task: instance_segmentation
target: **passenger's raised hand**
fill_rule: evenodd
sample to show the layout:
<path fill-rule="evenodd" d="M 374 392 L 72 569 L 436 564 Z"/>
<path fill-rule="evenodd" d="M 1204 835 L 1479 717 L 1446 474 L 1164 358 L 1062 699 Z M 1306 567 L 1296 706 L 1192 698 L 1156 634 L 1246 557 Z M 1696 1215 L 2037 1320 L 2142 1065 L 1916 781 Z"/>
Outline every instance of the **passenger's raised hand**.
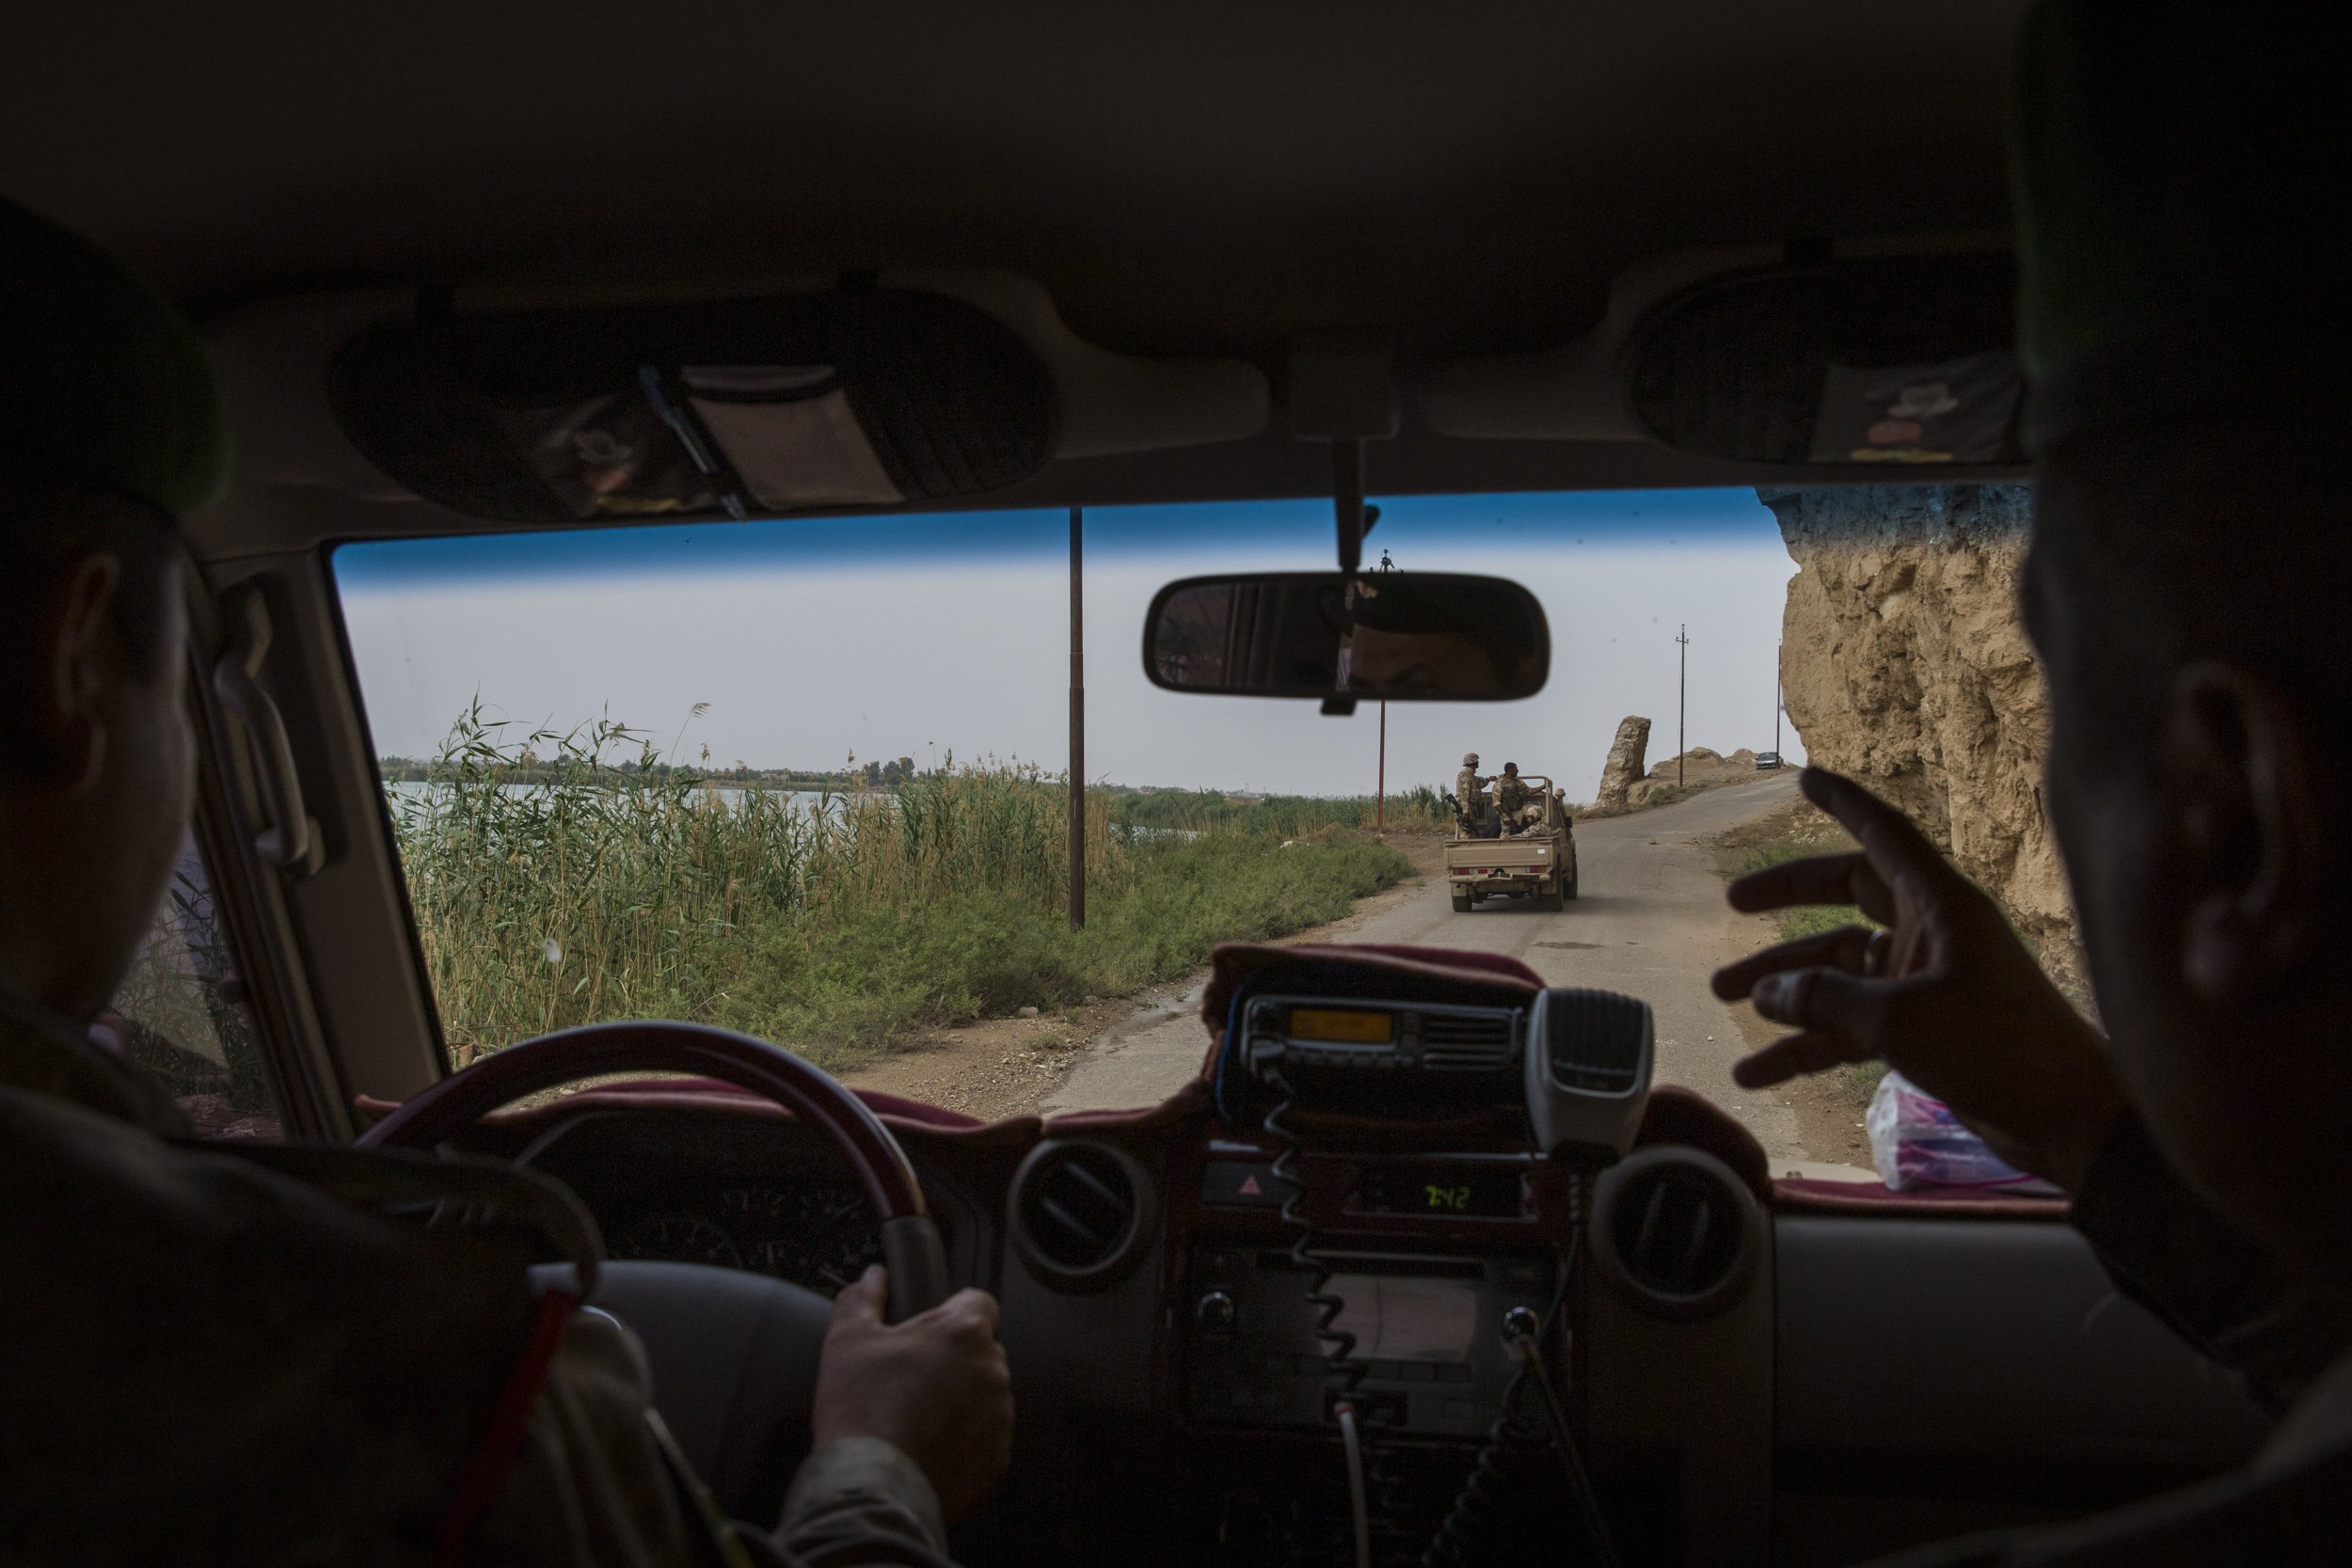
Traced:
<path fill-rule="evenodd" d="M 899 1324 L 882 1321 L 888 1292 L 885 1272 L 877 1264 L 840 1293 L 820 1355 L 812 1417 L 812 1434 L 817 1447 L 846 1436 L 871 1436 L 887 1440 L 923 1467 L 951 1521 L 977 1505 L 1009 1465 L 1013 1407 L 1008 1362 L 996 1337 L 998 1305 L 989 1293 L 969 1288 Z"/>
<path fill-rule="evenodd" d="M 1716 972 L 1712 989 L 1724 1000 L 1751 997 L 1760 1015 L 1797 1030 L 1735 1067 L 1738 1082 L 1754 1088 L 1843 1063 L 1883 1057 L 1927 1092 L 1944 1101 L 2008 1162 L 2073 1189 L 2123 1103 L 2099 1036 L 2043 974 L 1990 897 L 1961 875 L 1901 814 L 1857 784 L 1826 769 L 1807 768 L 1800 778 L 1805 796 L 1839 820 L 1860 841 L 1862 851 L 1791 862 L 1740 878 L 1728 890 L 1735 909 L 1759 911 L 1802 905 L 1856 905 L 1886 929 L 1873 933 L 1856 926 L 1773 946 Z"/>

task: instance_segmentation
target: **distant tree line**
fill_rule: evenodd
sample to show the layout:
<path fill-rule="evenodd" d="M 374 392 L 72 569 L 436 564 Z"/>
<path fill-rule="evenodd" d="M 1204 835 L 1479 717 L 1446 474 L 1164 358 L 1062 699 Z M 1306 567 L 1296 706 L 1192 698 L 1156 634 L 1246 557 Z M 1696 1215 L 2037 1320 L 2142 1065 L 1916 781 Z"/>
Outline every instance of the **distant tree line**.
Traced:
<path fill-rule="evenodd" d="M 1305 832 L 1330 822 L 1372 822 L 1374 812 L 1371 797 L 1322 798 L 1098 784 L 1089 784 L 1089 793 L 1107 797 L 1112 823 L 1126 827 L 1196 829 L 1242 825 Z M 739 763 L 732 767 L 632 760 L 598 767 L 586 775 L 622 782 L 688 780 L 755 789 L 819 791 L 892 790 L 953 769 L 919 769 L 911 756 L 848 763 L 835 769 L 756 768 Z M 1391 795 L 1388 809 L 1391 820 L 1408 820 L 1417 815 L 1443 816 L 1434 790 L 1424 786 Z M 501 772 L 506 782 L 520 784 L 546 784 L 557 778 L 556 769 L 526 747 Z M 432 762 L 401 756 L 380 757 L 378 773 L 385 782 L 428 782 L 434 775 Z M 575 783 L 583 776 L 576 761 L 563 776 Z"/>
<path fill-rule="evenodd" d="M 627 761 L 598 768 L 592 773 L 630 780 L 686 778 L 753 788 L 783 790 L 847 790 L 861 786 L 889 789 L 925 776 L 908 756 L 885 762 L 869 762 L 830 769 L 790 768 L 755 768 L 739 763 L 731 767 Z M 379 775 L 386 783 L 426 782 L 434 775 L 432 762 L 399 755 L 379 758 Z M 540 764 L 536 755 L 527 751 L 503 775 L 512 783 L 526 784 L 550 782 L 556 770 Z M 565 775 L 576 780 L 580 772 L 576 767 Z"/>

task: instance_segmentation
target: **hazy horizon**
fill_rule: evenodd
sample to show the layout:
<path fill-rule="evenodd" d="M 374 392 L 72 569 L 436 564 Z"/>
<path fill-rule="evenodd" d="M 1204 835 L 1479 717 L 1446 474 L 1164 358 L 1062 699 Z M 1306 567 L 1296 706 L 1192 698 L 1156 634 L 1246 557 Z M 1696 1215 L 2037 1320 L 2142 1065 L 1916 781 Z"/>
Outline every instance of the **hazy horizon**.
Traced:
<path fill-rule="evenodd" d="M 376 754 L 429 758 L 473 698 L 517 728 L 565 728 L 604 714 L 644 731 L 675 762 L 820 770 L 908 755 L 919 766 L 1017 758 L 1057 772 L 1066 765 L 1068 655 L 1067 514 L 1032 511 L 557 531 L 345 546 L 332 559 Z M 1554 665 L 1545 691 L 1518 703 L 1390 705 L 1387 788 L 1449 784 L 1465 750 L 1552 776 L 1572 800 L 1589 800 L 1620 718 L 1651 718 L 1651 761 L 1676 753 L 1676 630 L 1690 625 L 1688 743 L 1727 752 L 1773 745 L 1776 645 L 1790 562 L 1772 515 L 1745 489 L 1580 495 L 1383 498 L 1367 562 L 1388 550 L 1405 569 L 1481 571 L 1516 578 L 1536 593 L 1551 623 Z M 1141 620 L 1151 594 L 1171 578 L 1215 570 L 1328 569 L 1333 562 L 1327 500 L 1089 509 L 1085 588 L 1089 782 L 1321 795 L 1374 792 L 1378 706 L 1324 719 L 1311 703 L 1183 696 L 1150 686 L 1138 657 Z M 1795 762 L 1803 743 L 1784 722 L 1780 749 Z"/>

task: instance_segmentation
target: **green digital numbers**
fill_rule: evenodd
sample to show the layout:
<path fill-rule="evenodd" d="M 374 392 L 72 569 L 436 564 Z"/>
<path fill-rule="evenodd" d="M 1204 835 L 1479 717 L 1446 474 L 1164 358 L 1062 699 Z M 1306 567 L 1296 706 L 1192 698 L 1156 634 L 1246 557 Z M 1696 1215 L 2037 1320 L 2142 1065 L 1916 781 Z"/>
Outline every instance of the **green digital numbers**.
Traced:
<path fill-rule="evenodd" d="M 1470 1210 L 1471 1199 L 1471 1188 L 1467 1184 L 1450 1184 L 1429 1183 L 1424 1186 L 1425 1206 L 1432 1212 L 1462 1212 Z"/>

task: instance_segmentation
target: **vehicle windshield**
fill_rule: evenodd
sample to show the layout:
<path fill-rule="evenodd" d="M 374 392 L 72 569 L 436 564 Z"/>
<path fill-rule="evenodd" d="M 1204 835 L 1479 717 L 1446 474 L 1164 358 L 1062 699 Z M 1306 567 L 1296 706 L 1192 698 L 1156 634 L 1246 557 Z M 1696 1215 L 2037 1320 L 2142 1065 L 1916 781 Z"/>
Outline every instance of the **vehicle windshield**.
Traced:
<path fill-rule="evenodd" d="M 1486 949 L 1525 960 L 1549 982 L 1641 993 L 1657 1007 L 1659 1081 L 1690 1085 L 1750 1126 L 1780 1167 L 1867 1166 L 1868 1070 L 1760 1093 L 1736 1089 L 1729 1066 L 1775 1032 L 1706 991 L 1712 967 L 1836 912 L 1776 919 L 1731 914 L 1722 889 L 1741 869 L 1841 842 L 1792 788 L 1809 741 L 1915 808 L 1969 745 L 2014 771 L 2038 765 L 2039 710 L 2002 693 L 2038 685 L 2008 602 L 2025 494 L 2013 486 L 1380 497 L 1367 567 L 1495 574 L 1532 589 L 1550 621 L 1552 671 L 1537 696 L 1500 704 L 1366 703 L 1338 718 L 1311 702 L 1184 695 L 1153 687 L 1137 656 L 1146 606 L 1165 583 L 1199 572 L 1329 569 L 1335 555 L 1327 500 L 1090 508 L 1083 514 L 1084 927 L 1073 929 L 1068 768 L 1073 737 L 1072 518 L 1060 510 L 788 520 L 349 544 L 332 567 L 452 1066 L 552 1028 L 629 1016 L 702 1020 L 775 1040 L 861 1085 L 981 1116 L 1153 1103 L 1197 1072 L 1207 1037 L 1195 1013 L 1204 963 L 1216 942 L 1306 938 Z M 1952 654 L 1937 627 L 1967 615 L 2006 641 Z M 1973 549 L 1974 579 L 1946 557 Z"/>

